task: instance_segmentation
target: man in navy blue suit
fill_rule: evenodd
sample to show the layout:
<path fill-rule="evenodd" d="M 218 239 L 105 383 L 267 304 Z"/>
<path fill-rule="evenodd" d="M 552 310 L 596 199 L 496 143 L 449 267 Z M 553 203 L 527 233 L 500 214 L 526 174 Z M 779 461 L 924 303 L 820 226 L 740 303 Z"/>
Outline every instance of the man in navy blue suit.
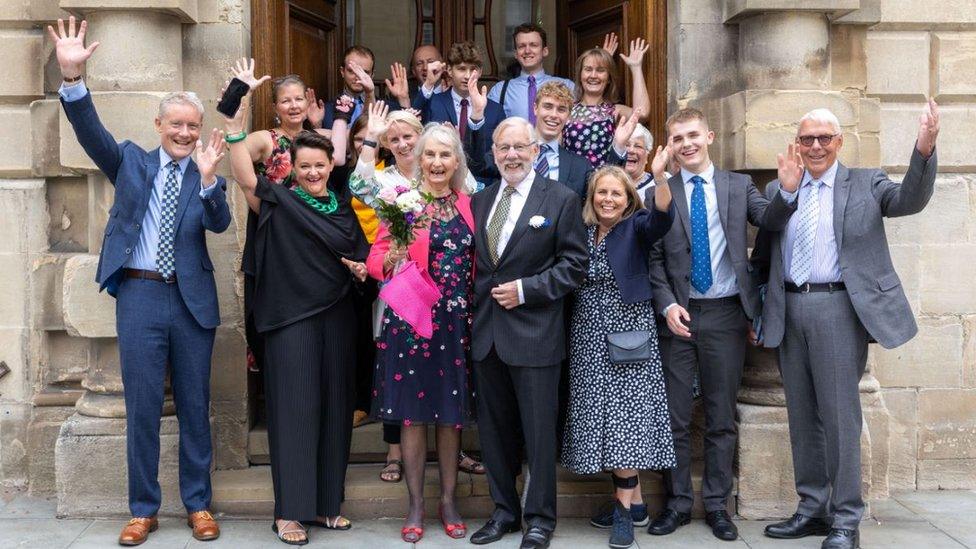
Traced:
<path fill-rule="evenodd" d="M 220 529 L 209 511 L 211 496 L 210 472 L 212 453 L 209 414 L 210 367 L 215 331 L 220 322 L 212 262 L 207 253 L 205 232 L 219 233 L 227 229 L 231 218 L 225 198 L 225 181 L 215 174 L 224 146 L 220 135 L 215 128 L 205 149 L 199 140 L 204 108 L 197 96 L 189 92 L 170 93 L 161 101 L 155 123 L 162 145 L 148 153 L 130 140 L 117 143 L 98 118 L 91 96 L 82 80 L 85 63 L 99 43 L 83 46 L 87 25 L 83 20 L 76 34 L 75 18 L 70 17 L 67 32 L 63 20 L 58 20 L 59 32 L 48 26 L 64 81 L 59 91 L 65 112 L 83 149 L 116 188 L 105 232 L 95 281 L 116 298 L 117 333 L 126 408 L 128 495 L 132 518 L 119 534 L 120 545 L 140 545 L 158 525 L 156 517 L 162 498 L 157 478 L 160 449 L 159 434 L 166 373 L 170 374 L 180 430 L 180 493 L 196 540 L 217 539 Z M 190 156 L 196 150 L 196 163 Z"/>
<path fill-rule="evenodd" d="M 587 184 L 594 170 L 589 162 L 581 156 L 561 146 L 562 132 L 569 118 L 574 98 L 569 88 L 557 81 L 548 81 L 540 87 L 535 99 L 534 112 L 536 121 L 534 126 L 539 139 L 540 152 L 534 163 L 535 172 L 543 177 L 559 182 L 573 190 L 585 201 Z M 631 117 L 617 127 L 611 152 L 606 159 L 609 165 L 625 166 L 627 145 L 636 127 L 640 112 L 635 110 Z M 490 152 L 469 160 L 469 169 L 476 178 L 486 179 L 490 183 L 499 179 L 499 171 Z M 473 132 L 473 146 L 480 149 L 491 150 L 491 133 L 481 129 Z M 472 100 L 477 102 L 476 94 L 472 94 Z"/>
<path fill-rule="evenodd" d="M 446 66 L 435 61 L 428 64 L 426 80 L 413 100 L 413 108 L 420 111 L 423 122 L 450 122 L 458 129 L 468 160 L 490 154 L 490 142 L 482 140 L 476 147 L 472 137 L 473 130 L 479 130 L 489 136 L 505 117 L 500 105 L 487 99 L 487 87 L 478 94 L 478 81 L 482 68 L 482 58 L 478 46 L 471 41 L 454 43 L 449 52 Z M 452 84 L 450 89 L 439 93 L 433 93 L 442 78 L 445 68 Z M 481 188 L 489 181 L 483 177 L 479 182 Z"/>

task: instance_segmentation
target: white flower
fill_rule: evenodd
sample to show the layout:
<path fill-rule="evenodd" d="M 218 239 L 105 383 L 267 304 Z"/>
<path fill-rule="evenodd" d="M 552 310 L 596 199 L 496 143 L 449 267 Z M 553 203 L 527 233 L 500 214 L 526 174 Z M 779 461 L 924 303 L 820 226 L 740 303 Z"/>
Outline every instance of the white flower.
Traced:
<path fill-rule="evenodd" d="M 419 213 L 423 208 L 423 199 L 419 192 L 415 190 L 411 190 L 402 194 L 396 198 L 396 205 L 403 213 L 412 212 Z"/>
<path fill-rule="evenodd" d="M 528 222 L 530 226 L 537 229 L 547 225 L 548 220 L 543 216 L 537 215 L 531 217 Z"/>

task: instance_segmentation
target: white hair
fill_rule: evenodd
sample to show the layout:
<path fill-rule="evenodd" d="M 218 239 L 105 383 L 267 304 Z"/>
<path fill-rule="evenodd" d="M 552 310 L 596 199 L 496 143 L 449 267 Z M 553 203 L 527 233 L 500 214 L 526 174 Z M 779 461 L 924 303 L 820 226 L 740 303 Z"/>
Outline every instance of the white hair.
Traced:
<path fill-rule="evenodd" d="M 819 108 L 810 111 L 803 115 L 799 121 L 797 132 L 799 132 L 799 126 L 802 126 L 804 121 L 810 121 L 820 123 L 829 124 L 835 133 L 840 134 L 842 130 L 839 120 L 836 115 L 826 108 Z"/>
<path fill-rule="evenodd" d="M 158 112 L 158 116 L 161 120 L 166 113 L 166 110 L 172 105 L 180 104 L 194 106 L 202 118 L 205 110 L 202 102 L 194 92 L 184 91 L 172 92 L 165 95 L 159 104 Z"/>
<path fill-rule="evenodd" d="M 652 151 L 653 143 L 653 137 L 649 130 L 642 124 L 638 123 L 630 139 L 639 138 L 644 141 L 645 147 L 648 151 Z"/>
<path fill-rule="evenodd" d="M 464 191 L 468 170 L 465 153 L 457 130 L 440 123 L 433 122 L 426 125 L 416 143 L 414 150 L 415 165 L 418 175 L 420 172 L 421 158 L 428 142 L 431 140 L 449 147 L 457 160 L 457 168 L 452 176 L 450 185 L 453 190 Z"/>
<path fill-rule="evenodd" d="M 492 142 L 497 142 L 502 133 L 510 127 L 523 127 L 528 133 L 529 139 L 532 144 L 538 141 L 537 133 L 534 126 L 525 119 L 517 116 L 511 116 L 500 122 L 494 131 L 492 137 Z"/>

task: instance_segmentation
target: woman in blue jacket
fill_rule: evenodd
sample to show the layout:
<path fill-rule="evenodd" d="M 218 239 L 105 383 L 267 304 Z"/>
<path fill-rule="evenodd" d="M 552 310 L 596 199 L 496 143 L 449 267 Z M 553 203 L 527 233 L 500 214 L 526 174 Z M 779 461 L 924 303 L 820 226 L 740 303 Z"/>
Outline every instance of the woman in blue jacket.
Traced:
<path fill-rule="evenodd" d="M 675 467 L 675 457 L 664 383 L 651 302 L 651 288 L 648 275 L 648 255 L 655 242 L 666 234 L 672 224 L 671 193 L 667 183 L 654 186 L 647 210 L 624 169 L 610 166 L 596 170 L 590 181 L 582 215 L 588 227 L 589 266 L 586 281 L 576 290 L 571 329 L 569 401 L 562 458 L 564 466 L 579 474 L 610 472 L 616 488 L 610 547 L 629 547 L 633 541 L 632 499 L 641 504 L 637 485 L 639 469 L 661 470 Z M 654 162 L 666 162 L 668 153 L 659 150 Z"/>

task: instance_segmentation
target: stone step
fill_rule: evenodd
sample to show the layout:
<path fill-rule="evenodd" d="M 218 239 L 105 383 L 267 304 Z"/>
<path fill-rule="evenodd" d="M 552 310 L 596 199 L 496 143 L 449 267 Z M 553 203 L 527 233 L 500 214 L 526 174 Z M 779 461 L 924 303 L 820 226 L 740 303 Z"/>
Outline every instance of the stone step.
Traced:
<path fill-rule="evenodd" d="M 216 511 L 232 517 L 270 517 L 273 513 L 274 503 L 270 466 L 253 466 L 247 469 L 215 471 L 212 478 L 213 492 L 212 508 Z M 380 466 L 376 464 L 356 464 L 349 466 L 346 477 L 344 513 L 354 520 L 379 518 L 402 517 L 407 507 L 407 491 L 405 483 L 388 483 L 379 479 Z M 559 467 L 557 471 L 558 516 L 563 517 L 588 517 L 609 501 L 613 489 L 607 475 L 580 476 Z M 467 517 L 488 517 L 493 509 L 485 475 L 459 474 L 456 493 L 462 514 Z M 653 513 L 659 511 L 664 505 L 664 489 L 660 474 L 642 471 L 641 480 L 643 497 Z M 436 517 L 439 486 L 436 464 L 428 464 L 425 479 L 426 512 L 429 517 Z M 704 514 L 701 499 L 701 466 L 692 474 L 695 497 L 693 516 L 701 518 Z"/>
<path fill-rule="evenodd" d="M 387 452 L 387 446 L 382 439 L 382 423 L 376 422 L 357 427 L 353 430 L 350 454 L 350 463 L 384 463 Z M 248 441 L 248 454 L 251 465 L 267 465 L 270 461 L 266 425 L 258 424 L 249 432 Z M 477 427 L 469 427 L 462 432 L 462 448 L 466 451 L 479 451 L 478 433 Z M 435 451 L 433 427 L 428 432 L 428 448 L 430 452 Z"/>

